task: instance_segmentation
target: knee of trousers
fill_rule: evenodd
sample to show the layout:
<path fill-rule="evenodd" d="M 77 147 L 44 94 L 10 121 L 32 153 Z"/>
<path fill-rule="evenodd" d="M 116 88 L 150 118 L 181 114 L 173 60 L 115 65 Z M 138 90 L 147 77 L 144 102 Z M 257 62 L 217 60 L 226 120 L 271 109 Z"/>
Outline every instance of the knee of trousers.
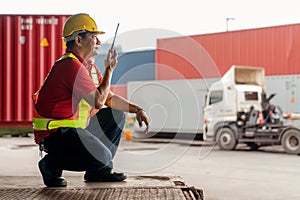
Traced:
<path fill-rule="evenodd" d="M 103 115 L 107 116 L 105 117 L 111 116 L 115 121 L 120 123 L 125 122 L 126 117 L 125 112 L 117 110 L 110 108 L 103 108 L 105 109 L 101 109 L 96 115 L 98 115 L 100 117 Z"/>

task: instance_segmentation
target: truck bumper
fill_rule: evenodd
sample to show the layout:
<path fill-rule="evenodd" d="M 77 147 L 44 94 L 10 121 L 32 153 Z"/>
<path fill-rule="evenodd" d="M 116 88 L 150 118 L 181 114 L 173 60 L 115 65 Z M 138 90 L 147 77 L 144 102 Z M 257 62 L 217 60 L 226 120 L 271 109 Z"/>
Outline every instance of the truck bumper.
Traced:
<path fill-rule="evenodd" d="M 214 142 L 214 137 L 213 132 L 210 133 L 207 125 L 205 124 L 203 127 L 203 140 L 209 142 Z"/>

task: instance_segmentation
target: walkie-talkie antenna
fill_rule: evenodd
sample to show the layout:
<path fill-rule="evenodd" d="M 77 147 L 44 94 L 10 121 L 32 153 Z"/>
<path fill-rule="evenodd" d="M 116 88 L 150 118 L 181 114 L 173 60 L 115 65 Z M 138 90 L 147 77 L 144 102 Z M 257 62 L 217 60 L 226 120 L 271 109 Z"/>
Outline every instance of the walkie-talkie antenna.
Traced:
<path fill-rule="evenodd" d="M 114 45 L 117 34 L 119 26 L 119 22 L 117 25 L 117 26 L 113 40 L 111 47 L 112 50 L 114 47 Z"/>

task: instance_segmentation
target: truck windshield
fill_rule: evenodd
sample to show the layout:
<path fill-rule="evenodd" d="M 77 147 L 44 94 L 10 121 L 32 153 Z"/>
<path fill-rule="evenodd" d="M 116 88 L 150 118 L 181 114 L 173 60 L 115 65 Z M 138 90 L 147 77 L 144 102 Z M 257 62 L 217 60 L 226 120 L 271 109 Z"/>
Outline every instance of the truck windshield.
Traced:
<path fill-rule="evenodd" d="M 223 97 L 223 91 L 211 91 L 209 99 L 209 105 L 217 103 L 222 101 Z"/>

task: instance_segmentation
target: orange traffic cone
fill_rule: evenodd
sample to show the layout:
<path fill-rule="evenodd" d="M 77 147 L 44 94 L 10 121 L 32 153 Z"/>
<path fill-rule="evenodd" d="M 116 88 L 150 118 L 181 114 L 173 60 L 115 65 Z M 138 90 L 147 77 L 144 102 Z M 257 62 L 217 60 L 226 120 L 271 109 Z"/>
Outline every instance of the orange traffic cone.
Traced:
<path fill-rule="evenodd" d="M 257 124 L 264 124 L 264 120 L 262 112 L 260 111 L 258 115 Z"/>
<path fill-rule="evenodd" d="M 124 134 L 126 140 L 128 141 L 132 141 L 133 137 L 132 134 L 132 130 L 130 129 L 125 129 Z"/>

